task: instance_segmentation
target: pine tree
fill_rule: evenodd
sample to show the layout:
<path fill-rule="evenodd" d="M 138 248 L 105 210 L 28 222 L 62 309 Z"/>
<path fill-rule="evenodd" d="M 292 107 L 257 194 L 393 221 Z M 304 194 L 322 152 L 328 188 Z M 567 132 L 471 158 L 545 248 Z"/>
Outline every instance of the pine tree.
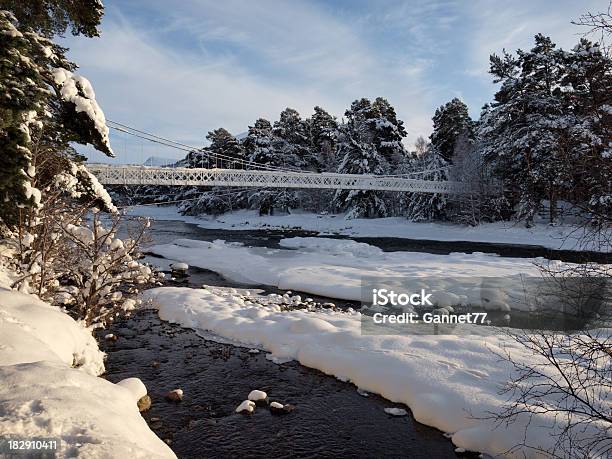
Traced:
<path fill-rule="evenodd" d="M 315 106 L 313 115 L 310 119 L 309 124 L 311 148 L 317 159 L 317 162 L 321 170 L 330 171 L 335 171 L 337 166 L 336 154 L 335 156 L 338 133 L 338 124 L 335 118 L 319 106 Z"/>
<path fill-rule="evenodd" d="M 502 82 L 502 86 L 495 96 L 496 100 L 479 130 L 482 134 L 483 154 L 492 164 L 496 173 L 503 179 L 504 187 L 511 192 L 511 202 L 516 205 L 518 218 L 525 220 L 530 227 L 544 199 L 549 199 L 550 221 L 554 219 L 555 204 L 566 185 L 569 170 L 566 163 L 558 162 L 571 148 L 568 136 L 568 129 L 574 122 L 572 113 L 563 103 L 563 94 L 560 83 L 563 72 L 563 52 L 557 49 L 550 39 L 541 35 L 536 35 L 534 48 L 527 52 L 519 50 L 516 58 L 506 53 L 502 57 L 491 55 L 491 72 L 495 82 Z"/>
<path fill-rule="evenodd" d="M 446 195 L 435 193 L 409 193 L 407 200 L 407 219 L 414 221 L 432 221 L 445 220 L 447 216 L 448 199 Z M 449 164 L 437 150 L 432 147 L 423 157 L 419 158 L 417 167 L 419 171 L 424 172 L 418 176 L 423 180 L 442 181 L 447 181 L 449 176 Z"/>
<path fill-rule="evenodd" d="M 73 35 L 83 35 L 89 37 L 95 37 L 99 36 L 98 28 L 104 12 L 104 8 L 100 0 L 81 0 L 77 1 L 63 0 L 0 0 L 0 10 L 6 10 L 12 12 L 20 26 L 28 28 L 47 38 L 63 34 L 69 27 Z"/>
<path fill-rule="evenodd" d="M 300 115 L 295 109 L 287 108 L 281 112 L 279 120 L 275 122 L 272 131 L 274 137 L 273 146 L 275 150 L 280 156 L 283 166 L 289 168 L 296 168 L 304 170 L 317 169 L 316 157 L 312 152 L 310 147 L 309 128 L 307 123 L 301 119 Z"/>
<path fill-rule="evenodd" d="M 389 165 L 389 173 L 395 173 L 398 167 L 403 162 L 406 152 L 402 140 L 407 134 L 402 121 L 398 119 L 395 110 L 387 100 L 379 96 L 372 104 L 372 109 L 375 115 L 371 123 L 374 130 L 374 144 L 379 154 L 381 154 Z"/>
<path fill-rule="evenodd" d="M 245 153 L 248 161 L 264 165 L 276 166 L 280 166 L 282 162 L 280 156 L 274 151 L 273 144 L 272 125 L 268 120 L 261 118 L 255 121 L 254 126 L 249 126 L 247 137 L 243 140 L 243 145 L 245 149 Z"/>
<path fill-rule="evenodd" d="M 433 118 L 433 132 L 430 137 L 432 146 L 442 157 L 447 162 L 452 163 L 452 157 L 457 139 L 462 132 L 469 132 L 472 137 L 473 123 L 468 112 L 468 108 L 459 98 L 455 98 L 437 109 Z"/>
<path fill-rule="evenodd" d="M 213 156 L 218 156 L 224 168 L 241 168 L 245 159 L 245 155 L 244 148 L 237 139 L 224 128 L 220 128 L 209 132 L 206 137 L 211 143 L 206 151 L 210 152 Z"/>
<path fill-rule="evenodd" d="M 0 16 L 0 71 L 0 148 L 4 153 L 0 157 L 0 216 L 5 224 L 13 225 L 16 221 L 19 206 L 39 207 L 41 200 L 41 190 L 33 185 L 37 174 L 44 174 L 44 167 L 49 167 L 65 158 L 66 168 L 70 166 L 69 156 L 65 155 L 70 142 L 88 143 L 112 157 L 104 115 L 96 102 L 92 87 L 86 79 L 71 72 L 76 67 L 64 57 L 65 50 L 27 28 L 18 29 L 15 17 L 7 11 L 1 11 Z"/>
<path fill-rule="evenodd" d="M 385 173 L 393 173 L 401 162 L 406 153 L 401 140 L 407 135 L 402 121 L 398 120 L 394 109 L 386 99 L 379 97 L 373 103 L 367 98 L 358 99 L 352 103 L 350 108 L 345 113 L 349 125 L 356 122 L 361 124 L 359 129 L 366 133 L 368 137 L 383 160 L 382 166 Z"/>
<path fill-rule="evenodd" d="M 267 120 L 261 118 L 255 121 L 254 126 L 249 126 L 248 134 L 243 143 L 248 161 L 263 166 L 281 167 L 283 163 L 283 159 L 274 146 L 274 137 L 271 123 Z M 274 210 L 275 198 L 277 191 L 271 191 L 263 189 L 259 189 L 248 194 L 248 203 L 251 208 L 258 208 L 261 215 L 268 214 L 273 214 Z M 250 167 L 257 167 L 255 164 Z"/>
<path fill-rule="evenodd" d="M 352 104 L 349 123 L 341 128 L 337 156 L 343 158 L 338 169 L 338 173 L 349 174 L 383 174 L 385 170 L 385 159 L 377 152 L 373 139 L 373 134 L 366 110 L 364 113 L 354 109 L 363 101 L 368 99 L 363 99 Z M 347 212 L 346 218 L 373 217 L 381 217 L 387 215 L 387 207 L 380 192 L 364 190 L 337 190 L 334 199 L 334 204 L 336 208 Z"/>
<path fill-rule="evenodd" d="M 237 169 L 245 167 L 245 153 L 243 145 L 223 127 L 209 132 L 206 138 L 210 141 L 210 145 L 199 150 L 191 151 L 183 161 L 183 167 L 196 168 L 212 168 Z M 174 198 L 185 201 L 179 205 L 179 210 L 183 213 L 189 215 L 197 215 L 205 213 L 213 215 L 219 215 L 228 211 L 246 207 L 246 194 L 233 188 L 221 187 L 206 188 L 202 187 L 182 187 Z"/>
<path fill-rule="evenodd" d="M 606 216 L 612 215 L 612 140 L 612 75 L 612 60 L 602 52 L 599 46 L 582 38 L 571 52 L 563 54 L 565 70 L 562 79 L 563 95 L 566 112 L 571 112 L 574 120 L 568 133 L 569 141 L 572 146 L 571 153 L 561 158 L 571 176 L 568 193 L 568 200 L 603 221 Z"/>

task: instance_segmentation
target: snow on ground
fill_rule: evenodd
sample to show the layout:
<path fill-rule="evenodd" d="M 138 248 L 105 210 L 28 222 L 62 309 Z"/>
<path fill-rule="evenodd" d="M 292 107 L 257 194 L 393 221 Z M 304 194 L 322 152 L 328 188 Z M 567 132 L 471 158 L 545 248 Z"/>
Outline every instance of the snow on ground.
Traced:
<path fill-rule="evenodd" d="M 475 253 L 471 254 L 457 253 L 442 255 L 414 252 L 384 252 L 370 245 L 353 241 L 310 237 L 281 239 L 280 246 L 291 247 L 297 250 L 273 249 L 258 247 L 246 247 L 239 243 L 229 243 L 219 240 L 211 242 L 177 238 L 173 243 L 153 246 L 150 250 L 154 253 L 170 259 L 183 261 L 198 267 L 215 271 L 232 280 L 246 284 L 275 286 L 281 289 L 295 290 L 333 298 L 357 301 L 362 300 L 362 278 L 379 278 L 386 284 L 390 279 L 401 278 L 402 288 L 417 292 L 424 288 L 436 291 L 433 298 L 439 306 L 451 306 L 467 303 L 493 310 L 528 309 L 532 306 L 524 303 L 524 276 L 539 277 L 539 271 L 533 263 L 544 259 L 527 259 L 500 257 L 494 254 Z M 495 283 L 488 296 L 481 296 L 482 291 L 474 288 L 475 281 L 480 285 L 482 277 L 495 278 Z"/>
<path fill-rule="evenodd" d="M 475 419 L 499 411 L 505 400 L 498 392 L 501 385 L 510 379 L 511 368 L 491 351 L 509 350 L 516 360 L 534 359 L 516 344 L 501 336 L 417 336 L 361 335 L 359 313 L 296 310 L 281 312 L 279 307 L 261 306 L 250 301 L 246 291 L 217 287 L 202 289 L 167 287 L 145 291 L 144 295 L 158 311 L 162 319 L 188 327 L 207 331 L 228 340 L 269 351 L 274 361 L 298 360 L 301 364 L 354 383 L 360 390 L 379 394 L 393 402 L 407 404 L 418 421 L 452 434 L 452 440 L 458 447 L 495 455 L 502 454 L 522 441 L 527 421 L 522 417 L 514 424 L 495 427 L 491 420 Z M 527 432 L 526 443 L 548 449 L 555 440 L 548 428 L 554 424 L 554 417 L 542 415 L 533 420 Z M 533 450 L 515 451 L 510 457 L 537 457 Z"/>
<path fill-rule="evenodd" d="M 56 362 L 68 367 L 77 367 L 87 374 L 96 376 L 104 371 L 103 354 L 99 349 L 95 340 L 89 331 L 79 325 L 71 318 L 58 309 L 36 299 L 33 296 L 0 288 L 0 319 L 1 329 L 0 364 L 5 365 L 15 365 L 23 363 L 42 361 Z"/>
<path fill-rule="evenodd" d="M 23 438 L 42 437 L 58 437 L 62 440 L 60 457 L 109 458 L 169 458 L 176 457 L 167 445 L 150 430 L 138 410 L 135 398 L 147 391 L 140 380 L 133 377 L 116 385 L 96 376 L 104 371 L 103 355 L 90 332 L 61 311 L 31 296 L 9 290 L 6 280 L 11 277 L 0 267 L 0 431 L 3 436 L 14 436 Z"/>
<path fill-rule="evenodd" d="M 416 223 L 400 217 L 346 220 L 343 215 L 325 215 L 296 211 L 290 215 L 260 216 L 256 210 L 241 210 L 227 213 L 217 217 L 205 216 L 194 217 L 181 215 L 176 206 L 135 206 L 130 209 L 131 214 L 146 216 L 160 220 L 179 220 L 195 224 L 203 228 L 212 229 L 242 230 L 255 229 L 300 229 L 317 232 L 321 234 L 338 234 L 359 237 L 391 237 L 426 240 L 479 242 L 542 246 L 553 249 L 579 250 L 578 243 L 582 238 L 584 231 L 570 225 L 561 225 L 551 226 L 544 224 L 538 224 L 531 228 L 525 228 L 521 223 L 511 222 L 500 222 L 484 224 L 476 227 L 442 223 Z M 612 247 L 604 243 L 601 248 L 590 246 L 589 250 L 611 251 Z"/>

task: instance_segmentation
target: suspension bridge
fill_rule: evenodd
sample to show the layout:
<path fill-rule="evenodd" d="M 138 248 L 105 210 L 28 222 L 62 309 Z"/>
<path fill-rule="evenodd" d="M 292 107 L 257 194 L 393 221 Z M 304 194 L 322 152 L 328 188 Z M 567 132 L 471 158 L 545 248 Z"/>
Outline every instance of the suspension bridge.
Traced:
<path fill-rule="evenodd" d="M 148 185 L 193 186 L 240 187 L 271 188 L 334 189 L 391 191 L 396 192 L 442 193 L 450 194 L 463 192 L 462 184 L 448 181 L 435 181 L 392 176 L 363 175 L 349 174 L 304 172 L 276 170 L 253 170 L 202 168 L 130 166 L 124 165 L 117 166 L 96 164 L 88 164 L 87 168 L 103 185 Z"/>
<path fill-rule="evenodd" d="M 110 128 L 153 142 L 199 155 L 201 159 L 200 167 L 181 167 L 176 164 L 163 167 L 153 167 L 141 165 L 113 165 L 89 163 L 86 168 L 104 185 L 153 185 L 176 186 L 200 186 L 262 188 L 338 189 L 453 194 L 467 192 L 466 185 L 458 182 L 427 180 L 415 177 L 433 171 L 417 171 L 401 175 L 365 175 L 302 171 L 297 169 L 268 165 L 231 157 L 192 147 L 132 128 L 122 124 L 109 121 Z"/>

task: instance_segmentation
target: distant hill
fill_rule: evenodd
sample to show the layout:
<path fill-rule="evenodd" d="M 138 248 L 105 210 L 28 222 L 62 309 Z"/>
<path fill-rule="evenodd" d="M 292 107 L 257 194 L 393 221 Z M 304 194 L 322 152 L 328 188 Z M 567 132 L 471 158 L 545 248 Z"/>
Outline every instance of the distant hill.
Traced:
<path fill-rule="evenodd" d="M 178 159 L 161 157 L 154 156 L 152 156 L 142 163 L 146 166 L 160 167 L 172 165 L 176 163 Z"/>
<path fill-rule="evenodd" d="M 248 136 L 248 132 L 243 132 L 236 135 L 235 134 L 236 139 L 241 140 L 242 140 Z"/>

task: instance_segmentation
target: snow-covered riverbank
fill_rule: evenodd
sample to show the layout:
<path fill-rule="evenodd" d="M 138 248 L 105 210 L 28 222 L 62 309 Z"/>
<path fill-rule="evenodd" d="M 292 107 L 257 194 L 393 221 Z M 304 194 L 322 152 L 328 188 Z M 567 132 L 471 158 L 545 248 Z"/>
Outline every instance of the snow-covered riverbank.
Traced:
<path fill-rule="evenodd" d="M 601 246 L 595 243 L 584 244 L 584 229 L 569 225 L 550 226 L 545 224 L 538 224 L 532 228 L 525 228 L 522 224 L 514 222 L 502 222 L 483 224 L 477 227 L 440 223 L 415 223 L 399 217 L 346 220 L 343 215 L 321 215 L 297 211 L 290 215 L 260 216 L 255 210 L 241 210 L 227 213 L 217 217 L 209 216 L 200 216 L 196 217 L 181 215 L 176 206 L 134 206 L 129 209 L 131 214 L 146 216 L 160 220 L 178 220 L 194 224 L 207 229 L 245 230 L 254 229 L 297 229 L 316 232 L 322 235 L 336 234 L 357 237 L 392 237 L 422 240 L 480 242 L 540 246 L 557 250 L 589 250 L 605 252 L 612 250 L 612 248 L 603 241 Z"/>
<path fill-rule="evenodd" d="M 169 447 L 152 432 L 140 414 L 135 402 L 146 393 L 146 389 L 139 380 L 131 379 L 131 383 L 115 384 L 96 376 L 104 372 L 104 356 L 90 332 L 64 313 L 32 296 L 13 291 L 8 288 L 9 274 L 0 265 L 0 432 L 5 436 L 24 439 L 39 438 L 56 438 L 61 440 L 60 457 L 116 458 L 171 458 L 176 457 Z"/>
<path fill-rule="evenodd" d="M 497 426 L 491 421 L 477 418 L 500 412 L 505 399 L 499 392 L 500 387 L 511 378 L 511 367 L 494 353 L 510 352 L 516 361 L 534 363 L 536 358 L 505 336 L 383 336 L 361 335 L 359 313 L 302 310 L 284 311 L 273 305 L 263 306 L 248 298 L 252 295 L 243 290 L 214 287 L 203 289 L 165 287 L 144 292 L 163 319 L 187 327 L 211 332 L 225 339 L 269 351 L 271 360 L 278 362 L 295 359 L 304 365 L 353 383 L 362 390 L 380 394 L 389 400 L 409 406 L 417 420 L 451 434 L 453 442 L 460 448 L 508 457 L 539 457 L 535 450 L 521 449 L 508 453 L 510 449 L 523 441 L 534 447 L 550 449 L 556 439 L 551 434 L 555 422 L 554 415 L 541 415 L 532 419 L 527 430 L 528 419 L 520 416 L 514 424 Z M 579 435 L 589 435 L 587 430 Z"/>

